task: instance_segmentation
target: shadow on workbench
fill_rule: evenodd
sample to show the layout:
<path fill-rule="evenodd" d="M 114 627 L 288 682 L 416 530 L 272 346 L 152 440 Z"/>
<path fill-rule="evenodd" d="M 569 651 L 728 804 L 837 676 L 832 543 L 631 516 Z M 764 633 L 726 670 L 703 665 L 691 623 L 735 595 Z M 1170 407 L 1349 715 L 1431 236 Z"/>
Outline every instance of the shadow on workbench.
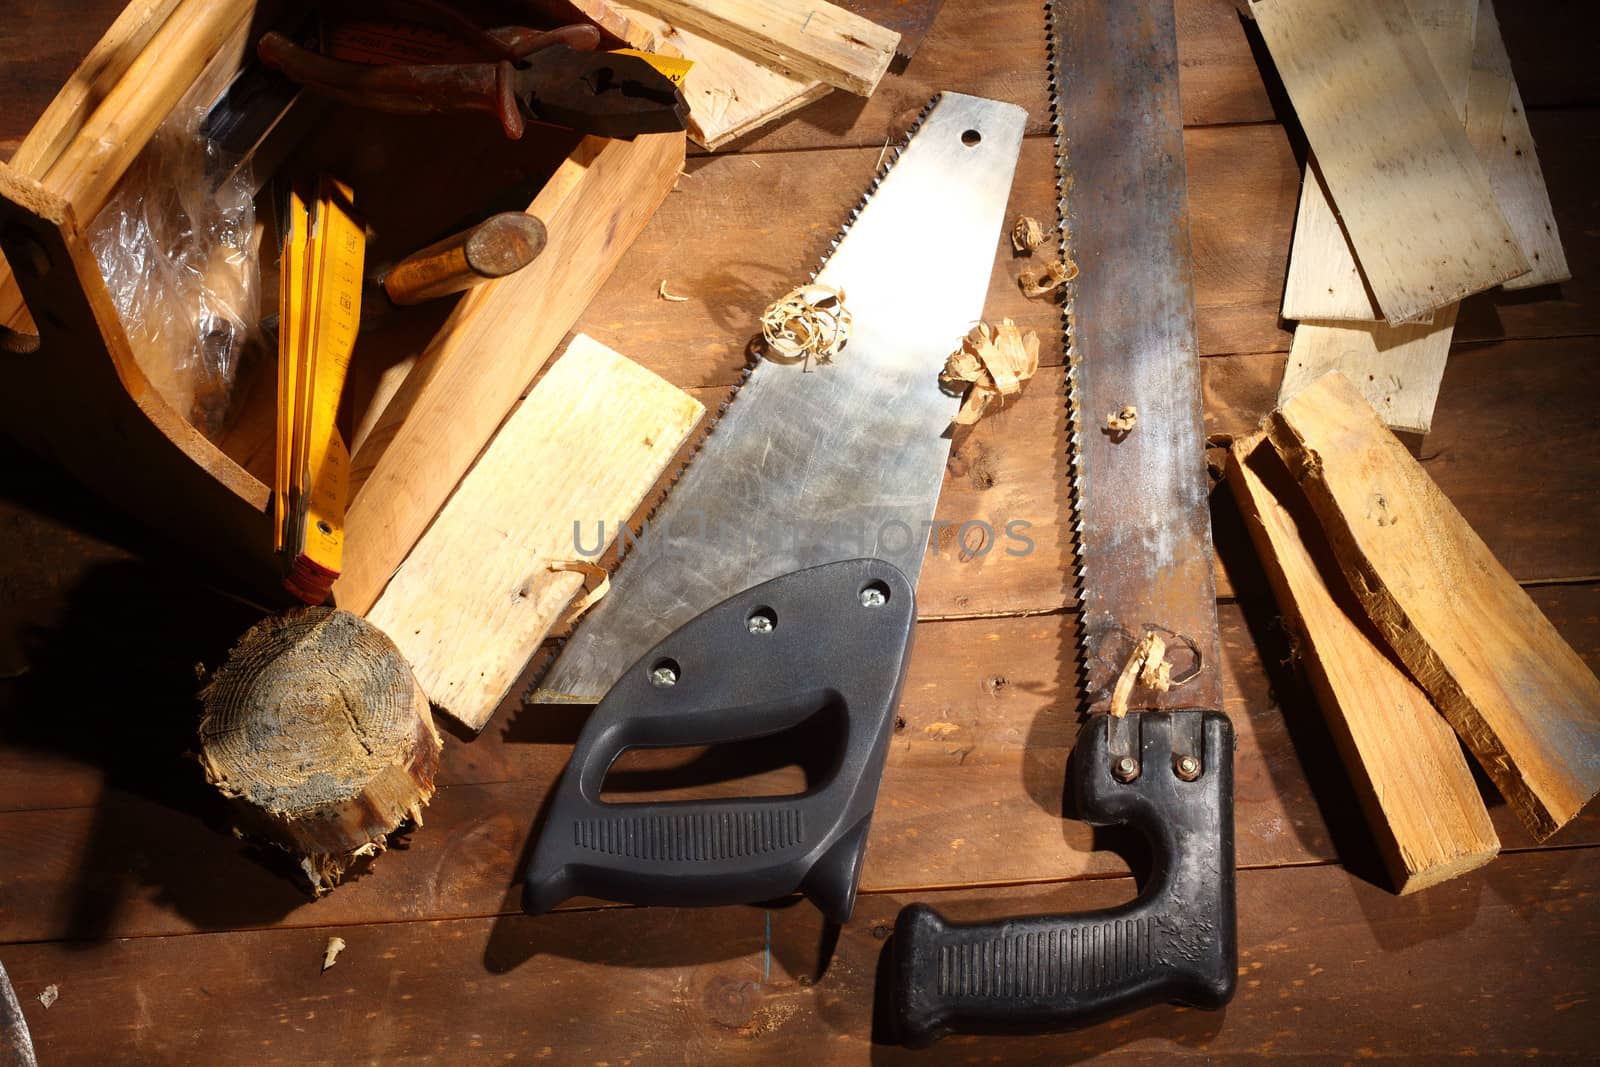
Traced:
<path fill-rule="evenodd" d="M 10 560 L 0 598 L 0 621 L 12 635 L 17 663 L 0 693 L 0 736 L 6 746 L 60 770 L 43 795 L 13 797 L 9 809 L 74 806 L 96 796 L 85 848 L 76 860 L 76 883 L 49 935 L 79 940 L 117 933 L 117 909 L 142 886 L 155 889 L 158 902 L 204 930 L 268 924 L 308 899 L 283 873 L 283 864 L 231 839 L 225 806 L 191 759 L 198 714 L 196 663 L 219 664 L 232 641 L 261 615 L 256 608 L 208 588 L 182 568 L 177 554 L 93 499 L 64 475 L 3 441 L 0 507 L 8 520 L 0 529 L 0 548 Z M 39 873 L 35 892 L 59 892 L 49 874 Z M 18 889 L 26 893 L 30 874 L 20 872 Z"/>

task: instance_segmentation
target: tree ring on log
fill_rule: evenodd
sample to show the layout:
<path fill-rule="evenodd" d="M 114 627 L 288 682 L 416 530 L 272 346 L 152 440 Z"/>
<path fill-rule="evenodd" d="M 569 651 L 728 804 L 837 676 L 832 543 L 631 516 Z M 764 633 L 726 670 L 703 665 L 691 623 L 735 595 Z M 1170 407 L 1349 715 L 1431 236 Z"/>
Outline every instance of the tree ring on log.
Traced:
<path fill-rule="evenodd" d="M 200 695 L 205 710 L 200 726 L 200 761 L 207 777 L 233 804 L 241 833 L 271 841 L 297 856 L 316 894 L 333 887 L 354 861 L 384 850 L 388 837 L 407 821 L 421 826 L 421 809 L 432 796 L 442 741 L 433 724 L 428 702 L 403 655 L 377 627 L 346 611 L 315 606 L 268 618 L 246 632 Z"/>

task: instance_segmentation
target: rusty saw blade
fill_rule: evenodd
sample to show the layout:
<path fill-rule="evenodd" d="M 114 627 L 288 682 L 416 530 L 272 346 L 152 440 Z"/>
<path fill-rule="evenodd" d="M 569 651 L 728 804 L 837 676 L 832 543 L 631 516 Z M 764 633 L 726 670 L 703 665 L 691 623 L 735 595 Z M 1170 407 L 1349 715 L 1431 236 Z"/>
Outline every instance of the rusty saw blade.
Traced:
<path fill-rule="evenodd" d="M 1200 387 L 1173 6 L 1171 1 L 1051 0 L 1047 8 L 1063 259 L 1078 265 L 1065 312 L 1081 619 L 1082 684 L 1089 711 L 1107 710 L 1113 685 L 1144 634 L 1153 630 L 1164 640 L 1172 666 L 1170 691 L 1136 687 L 1131 709 L 1220 708 L 1222 700 Z M 1132 428 L 1116 429 L 1107 420 L 1130 409 Z"/>

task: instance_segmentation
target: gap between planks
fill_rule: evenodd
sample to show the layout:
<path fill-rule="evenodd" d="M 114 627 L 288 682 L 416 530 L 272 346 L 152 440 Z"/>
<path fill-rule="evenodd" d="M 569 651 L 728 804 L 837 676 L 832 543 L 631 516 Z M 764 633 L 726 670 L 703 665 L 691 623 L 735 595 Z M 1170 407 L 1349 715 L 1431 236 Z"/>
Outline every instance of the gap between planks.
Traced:
<path fill-rule="evenodd" d="M 66 944 L 94 945 L 114 941 L 130 941 L 224 936 L 239 933 L 279 931 L 287 933 L 386 926 L 413 925 L 437 926 L 450 923 L 480 921 L 525 916 L 520 908 L 465 912 L 446 916 L 401 918 L 374 917 L 335 922 L 299 924 L 283 923 L 157 933 L 136 933 L 104 939 L 84 938 L 32 938 L 0 942 L 0 946 Z M 1069 878 L 1026 879 L 867 889 L 860 889 L 858 897 L 909 896 L 927 897 L 935 894 L 1055 886 L 1066 887 L 1082 883 L 1124 881 L 1130 883 L 1130 900 L 1134 899 L 1135 880 L 1131 872 L 1091 873 Z M 559 908 L 547 914 L 548 920 L 560 916 L 640 910 L 651 906 L 620 902 L 598 902 Z M 1235 866 L 1237 872 L 1259 872 L 1344 867 L 1337 859 Z M 1501 850 L 1501 856 L 1600 850 L 1600 843 L 1519 846 Z M 811 906 L 797 893 L 770 903 L 792 903 L 804 907 Z M 1353 880 L 1363 884 L 1375 884 L 1361 875 L 1351 874 Z M 759 909 L 763 905 L 733 905 L 747 909 Z M 1387 895 L 1394 896 L 1390 890 L 1380 886 Z M 508 883 L 508 892 L 518 883 Z"/>

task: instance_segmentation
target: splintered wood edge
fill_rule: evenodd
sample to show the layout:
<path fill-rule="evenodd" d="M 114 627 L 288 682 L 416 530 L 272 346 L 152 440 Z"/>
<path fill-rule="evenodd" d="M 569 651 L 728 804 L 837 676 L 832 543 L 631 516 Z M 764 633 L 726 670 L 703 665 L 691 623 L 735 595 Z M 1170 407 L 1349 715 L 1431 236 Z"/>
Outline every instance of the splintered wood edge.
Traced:
<path fill-rule="evenodd" d="M 1422 749 L 1423 761 L 1434 769 L 1433 781 L 1446 807 L 1419 812 L 1404 806 L 1404 798 L 1393 798 L 1374 778 L 1374 767 L 1365 760 L 1350 717 L 1363 709 L 1344 707 L 1330 671 L 1290 576 L 1283 556 L 1295 555 L 1298 566 L 1316 569 L 1327 595 L 1324 610 L 1339 611 L 1330 583 L 1343 581 L 1342 573 L 1327 574 L 1302 543 L 1293 543 L 1296 517 L 1251 466 L 1259 457 L 1279 461 L 1270 446 L 1257 458 L 1265 432 L 1236 440 L 1228 452 L 1227 482 L 1240 509 L 1283 618 L 1291 626 L 1324 719 L 1360 801 L 1364 815 L 1397 894 L 1405 896 L 1486 864 L 1498 855 L 1501 845 L 1454 734 L 1442 717 L 1430 720 L 1439 728 L 1411 740 Z M 1438 714 L 1425 694 L 1375 646 L 1367 644 L 1378 663 L 1368 664 L 1402 681 L 1412 699 L 1407 705 L 1431 717 Z M 1346 642 L 1335 632 L 1330 639 L 1343 645 L 1334 653 L 1348 656 L 1351 643 L 1365 636 L 1354 632 Z M 1425 795 L 1424 766 L 1414 770 L 1402 768 Z M 1267 516 L 1273 507 L 1287 512 L 1282 519 Z M 1317 599 L 1319 589 L 1299 591 Z M 1391 817 L 1387 804 L 1402 804 Z M 1420 815 L 1421 825 L 1406 820 Z"/>

